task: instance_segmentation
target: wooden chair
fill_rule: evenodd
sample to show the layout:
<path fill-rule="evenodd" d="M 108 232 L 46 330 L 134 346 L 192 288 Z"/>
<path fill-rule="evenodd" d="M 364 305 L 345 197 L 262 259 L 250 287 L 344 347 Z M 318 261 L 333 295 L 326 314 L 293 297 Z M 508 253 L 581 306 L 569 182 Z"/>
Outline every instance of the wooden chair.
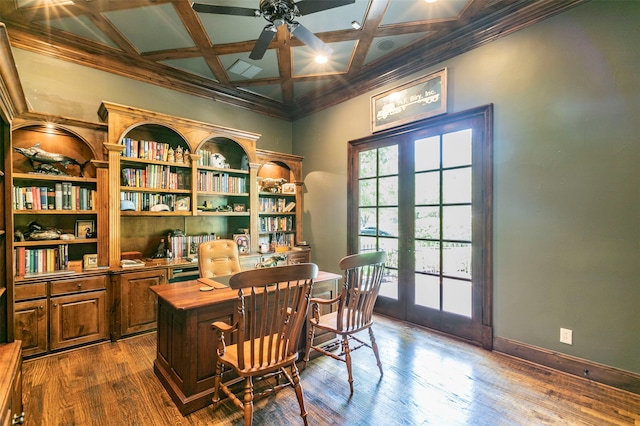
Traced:
<path fill-rule="evenodd" d="M 244 414 L 245 425 L 251 425 L 253 416 L 253 402 L 263 396 L 271 394 L 288 385 L 292 385 L 296 394 L 304 424 L 307 425 L 306 413 L 298 370 L 295 363 L 298 357 L 298 344 L 306 319 L 313 282 L 318 272 L 318 267 L 311 263 L 300 264 L 251 270 L 237 273 L 230 278 L 229 284 L 232 289 L 238 290 L 238 311 L 237 322 L 232 325 L 222 322 L 216 322 L 211 325 L 217 332 L 219 343 L 214 384 L 213 408 L 215 409 L 220 401 L 219 390 L 223 391 Z M 281 373 L 288 380 L 281 383 L 279 379 L 268 389 L 254 396 L 254 378 L 280 378 Z M 239 378 L 222 383 L 222 373 L 225 366 L 230 367 Z M 242 400 L 231 390 L 231 386 L 244 380 L 243 395 Z M 225 340 L 233 331 L 235 335 L 234 345 Z M 291 372 L 286 371 L 288 366 Z"/>
<path fill-rule="evenodd" d="M 217 276 L 229 275 L 240 272 L 240 266 L 238 258 L 238 247 L 234 240 L 220 239 L 201 243 L 198 247 L 198 264 L 199 274 L 201 278 L 211 278 Z"/>
<path fill-rule="evenodd" d="M 373 350 L 381 376 L 383 371 L 372 327 L 373 323 L 372 314 L 384 273 L 386 256 L 384 251 L 370 252 L 348 256 L 341 259 L 339 265 L 344 274 L 342 291 L 338 296 L 332 299 L 313 298 L 310 300 L 311 312 L 307 327 L 308 331 L 304 361 L 304 367 L 308 361 L 311 349 L 315 350 L 322 354 L 346 363 L 351 394 L 353 394 L 353 380 L 352 373 L 351 352 L 365 346 Z M 334 353 L 312 344 L 316 328 L 335 333 L 341 340 L 341 353 Z M 355 334 L 368 328 L 370 344 L 356 337 Z M 333 306 L 332 312 L 324 315 L 320 314 L 322 306 Z M 350 346 L 349 340 L 357 342 L 356 346 Z"/>

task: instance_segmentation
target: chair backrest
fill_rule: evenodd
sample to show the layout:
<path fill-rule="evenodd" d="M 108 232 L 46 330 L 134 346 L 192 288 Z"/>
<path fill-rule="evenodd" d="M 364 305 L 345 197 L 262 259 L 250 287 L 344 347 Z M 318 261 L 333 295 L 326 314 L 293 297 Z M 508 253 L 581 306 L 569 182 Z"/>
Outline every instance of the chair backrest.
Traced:
<path fill-rule="evenodd" d="M 237 333 L 239 369 L 246 371 L 256 369 L 266 370 L 287 359 L 291 360 L 297 357 L 298 342 L 306 319 L 312 287 L 318 272 L 317 265 L 310 263 L 291 265 L 243 271 L 232 276 L 229 281 L 230 288 L 238 290 L 238 322 Z"/>
<path fill-rule="evenodd" d="M 355 331 L 371 325 L 373 310 L 385 271 L 386 252 L 382 251 L 368 252 L 347 256 L 340 260 L 339 265 L 344 274 L 343 281 L 343 286 L 337 310 L 337 329 L 343 331 Z"/>
<path fill-rule="evenodd" d="M 238 247 L 234 240 L 220 239 L 201 243 L 198 247 L 198 264 L 199 274 L 201 278 L 208 278 L 225 275 L 229 275 L 240 272 L 240 266 L 238 258 Z"/>

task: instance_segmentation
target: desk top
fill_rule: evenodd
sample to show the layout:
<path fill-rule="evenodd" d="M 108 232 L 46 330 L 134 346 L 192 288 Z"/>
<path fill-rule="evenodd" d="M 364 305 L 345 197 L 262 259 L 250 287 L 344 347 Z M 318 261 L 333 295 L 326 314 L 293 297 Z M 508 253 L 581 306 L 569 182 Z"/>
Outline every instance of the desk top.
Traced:
<path fill-rule="evenodd" d="M 229 288 L 228 285 L 229 276 L 222 276 L 209 279 L 199 279 L 169 284 L 165 284 L 149 287 L 160 298 L 171 305 L 174 309 L 181 310 L 189 310 L 220 303 L 231 300 L 235 300 L 238 295 L 237 291 Z M 343 276 L 334 273 L 319 271 L 314 283 L 341 279 Z M 213 291 L 201 291 L 200 288 L 209 286 L 214 287 Z"/>

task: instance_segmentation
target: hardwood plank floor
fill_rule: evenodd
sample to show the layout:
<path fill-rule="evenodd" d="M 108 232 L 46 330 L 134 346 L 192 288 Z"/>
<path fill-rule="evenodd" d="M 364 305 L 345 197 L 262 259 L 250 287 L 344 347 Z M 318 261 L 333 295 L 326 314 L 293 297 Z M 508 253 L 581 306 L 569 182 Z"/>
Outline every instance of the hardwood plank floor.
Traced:
<path fill-rule="evenodd" d="M 345 365 L 327 357 L 313 359 L 301 374 L 309 425 L 446 425 L 640 425 L 640 396 L 622 391 L 482 349 L 409 324 L 378 316 L 374 328 L 381 353 L 384 375 L 380 378 L 373 354 L 366 347 L 353 353 L 355 394 L 350 398 Z M 227 400 L 215 412 L 209 406 L 183 418 L 152 371 L 156 342 L 155 332 L 110 343 L 106 343 L 23 362 L 23 380 L 26 426 L 64 425 L 69 426 L 128 425 L 132 426 L 243 425 L 242 416 Z M 289 388 L 256 403 L 254 425 L 302 425 L 294 392 Z"/>

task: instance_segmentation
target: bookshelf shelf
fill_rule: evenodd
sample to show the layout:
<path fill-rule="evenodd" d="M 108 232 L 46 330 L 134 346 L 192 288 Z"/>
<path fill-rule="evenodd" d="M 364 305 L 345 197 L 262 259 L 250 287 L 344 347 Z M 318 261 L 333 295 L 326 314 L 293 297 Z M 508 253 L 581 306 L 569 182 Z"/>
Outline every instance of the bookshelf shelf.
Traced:
<path fill-rule="evenodd" d="M 18 173 L 14 172 L 12 176 L 14 181 L 20 181 L 24 180 L 31 181 L 38 181 L 61 182 L 72 182 L 92 184 L 96 184 L 97 180 L 96 178 L 80 177 L 57 175 L 48 175 L 33 173 Z"/>
<path fill-rule="evenodd" d="M 94 244 L 98 242 L 98 238 L 83 238 L 85 239 L 63 240 L 60 239 L 56 240 L 42 240 L 28 241 L 14 242 L 14 247 L 29 247 L 52 246 L 58 246 L 62 244 L 74 245 L 77 244 Z"/>

